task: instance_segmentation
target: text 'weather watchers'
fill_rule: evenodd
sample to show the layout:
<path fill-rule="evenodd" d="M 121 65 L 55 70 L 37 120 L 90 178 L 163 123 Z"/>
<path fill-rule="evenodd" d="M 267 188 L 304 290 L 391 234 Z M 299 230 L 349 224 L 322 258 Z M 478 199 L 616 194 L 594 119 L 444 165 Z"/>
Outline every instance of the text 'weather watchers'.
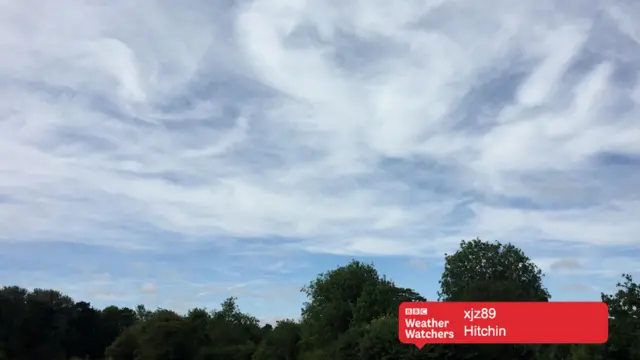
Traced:
<path fill-rule="evenodd" d="M 403 343 L 412 344 L 422 347 L 427 344 L 450 343 L 467 343 L 540 344 L 544 343 L 591 344 L 606 342 L 608 337 L 608 308 L 603 302 L 493 302 L 489 303 L 469 302 L 406 302 L 399 307 L 399 338 Z"/>

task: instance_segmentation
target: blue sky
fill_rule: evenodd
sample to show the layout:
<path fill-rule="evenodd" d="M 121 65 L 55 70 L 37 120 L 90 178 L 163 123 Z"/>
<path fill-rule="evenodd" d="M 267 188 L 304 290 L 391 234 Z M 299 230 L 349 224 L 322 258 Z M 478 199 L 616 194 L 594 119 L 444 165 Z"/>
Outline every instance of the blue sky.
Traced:
<path fill-rule="evenodd" d="M 296 1 L 114 0 L 104 3 L 77 0 L 39 1 L 2 1 L 0 8 L 0 134 L 0 284 L 54 288 L 98 306 L 147 304 L 183 311 L 194 306 L 216 307 L 226 296 L 238 296 L 243 309 L 267 320 L 298 316 L 303 298 L 298 289 L 318 274 L 355 258 L 371 262 L 402 286 L 412 287 L 433 300 L 445 252 L 454 250 L 461 239 L 479 238 L 513 243 L 525 250 L 547 274 L 545 280 L 556 300 L 597 299 L 600 291 L 610 291 L 622 272 L 638 273 L 640 218 L 640 28 L 631 20 L 640 16 L 640 5 L 630 1 L 604 1 L 584 6 L 584 2 L 540 0 L 440 1 Z"/>

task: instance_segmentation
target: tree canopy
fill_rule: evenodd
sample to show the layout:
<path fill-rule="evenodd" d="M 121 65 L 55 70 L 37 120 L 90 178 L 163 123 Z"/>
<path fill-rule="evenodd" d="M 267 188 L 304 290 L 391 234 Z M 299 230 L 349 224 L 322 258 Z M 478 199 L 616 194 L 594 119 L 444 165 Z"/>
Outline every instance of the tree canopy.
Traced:
<path fill-rule="evenodd" d="M 377 271 L 374 265 L 354 260 L 347 264 L 320 274 L 301 289 L 308 298 L 302 309 L 300 319 L 286 319 L 262 326 L 256 317 L 242 311 L 233 297 L 227 299 L 215 310 L 195 308 L 182 315 L 167 309 L 148 310 L 142 305 L 133 308 L 110 306 L 99 310 L 86 301 L 76 301 L 56 290 L 38 289 L 29 290 L 16 286 L 6 286 L 0 289 L 0 360 L 84 359 L 143 360 L 418 360 L 426 359 L 583 360 L 640 360 L 640 288 L 630 275 L 624 274 L 614 294 L 602 294 L 602 301 L 609 306 L 610 336 L 605 345 L 432 345 L 419 349 L 415 346 L 402 344 L 398 339 L 398 305 L 405 301 L 427 301 L 414 290 L 400 287 Z M 455 253 L 445 255 L 445 266 L 440 282 L 439 301 L 549 301 L 551 296 L 543 284 L 543 273 L 522 250 L 509 243 L 487 242 L 476 239 L 462 242 Z"/>
<path fill-rule="evenodd" d="M 522 250 L 511 244 L 502 244 L 498 242 L 485 242 L 478 239 L 470 241 L 461 241 L 460 249 L 451 255 L 445 254 L 445 266 L 440 282 L 441 288 L 439 295 L 441 301 L 547 301 L 552 297 L 542 283 L 543 272 L 526 256 Z"/>

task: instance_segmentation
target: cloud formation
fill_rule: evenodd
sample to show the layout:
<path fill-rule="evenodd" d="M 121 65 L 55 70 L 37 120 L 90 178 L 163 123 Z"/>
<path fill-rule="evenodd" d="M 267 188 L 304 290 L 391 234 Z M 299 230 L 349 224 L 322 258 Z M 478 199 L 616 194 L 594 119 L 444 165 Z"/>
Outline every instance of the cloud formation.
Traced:
<path fill-rule="evenodd" d="M 628 1 L 606 1 L 588 6 L 578 2 L 492 0 L 488 2 L 461 1 L 302 1 L 264 0 L 233 2 L 154 0 L 97 2 L 70 0 L 49 2 L 24 1 L 0 3 L 0 131 L 0 250 L 14 243 L 72 242 L 85 245 L 170 253 L 181 247 L 214 247 L 222 254 L 325 254 L 363 256 L 439 257 L 463 239 L 477 237 L 514 242 L 548 264 L 567 256 L 585 258 L 584 268 L 596 271 L 630 271 L 602 258 L 637 254 L 640 206 L 640 81 L 640 32 L 632 19 L 640 15 L 639 5 Z"/>

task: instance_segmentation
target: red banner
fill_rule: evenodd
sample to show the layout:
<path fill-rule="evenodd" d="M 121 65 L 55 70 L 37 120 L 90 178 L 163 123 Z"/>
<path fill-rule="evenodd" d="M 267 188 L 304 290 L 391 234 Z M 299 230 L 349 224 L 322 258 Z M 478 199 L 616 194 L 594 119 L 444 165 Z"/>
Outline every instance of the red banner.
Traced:
<path fill-rule="evenodd" d="M 608 308 L 603 302 L 406 302 L 399 306 L 399 336 L 401 343 L 414 344 L 421 348 L 427 344 L 590 344 L 606 343 L 608 337 Z"/>

